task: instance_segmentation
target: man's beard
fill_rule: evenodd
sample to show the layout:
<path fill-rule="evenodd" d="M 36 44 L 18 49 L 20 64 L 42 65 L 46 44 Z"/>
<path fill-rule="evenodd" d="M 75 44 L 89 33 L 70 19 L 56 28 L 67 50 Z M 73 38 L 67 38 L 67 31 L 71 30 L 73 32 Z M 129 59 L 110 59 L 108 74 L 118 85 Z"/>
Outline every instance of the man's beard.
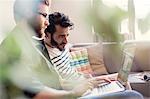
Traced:
<path fill-rule="evenodd" d="M 53 39 L 53 34 L 51 37 L 51 45 L 56 47 L 57 45 L 58 47 L 58 43 Z"/>
<path fill-rule="evenodd" d="M 58 43 L 53 39 L 53 34 L 51 37 L 51 45 L 58 48 L 61 52 L 62 50 L 63 52 L 64 48 L 60 48 Z M 63 44 L 63 43 L 62 42 L 62 44 Z M 60 45 L 61 45 L 61 44 L 60 43 Z"/>
<path fill-rule="evenodd" d="M 30 23 L 29 21 L 29 24 L 33 30 L 36 36 L 40 38 L 44 39 L 45 36 L 44 29 L 38 25 L 34 25 L 37 23 L 33 24 L 32 20 Z"/>

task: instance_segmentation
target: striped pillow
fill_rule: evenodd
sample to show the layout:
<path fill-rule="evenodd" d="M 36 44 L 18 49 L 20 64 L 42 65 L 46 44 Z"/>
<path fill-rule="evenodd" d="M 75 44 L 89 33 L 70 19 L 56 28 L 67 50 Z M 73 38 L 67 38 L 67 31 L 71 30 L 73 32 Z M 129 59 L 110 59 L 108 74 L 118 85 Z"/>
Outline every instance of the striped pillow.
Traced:
<path fill-rule="evenodd" d="M 71 60 L 70 65 L 71 67 L 76 69 L 78 72 L 87 74 L 92 73 L 92 70 L 90 66 L 88 56 L 87 49 L 83 49 L 79 50 L 70 52 L 71 54 Z"/>

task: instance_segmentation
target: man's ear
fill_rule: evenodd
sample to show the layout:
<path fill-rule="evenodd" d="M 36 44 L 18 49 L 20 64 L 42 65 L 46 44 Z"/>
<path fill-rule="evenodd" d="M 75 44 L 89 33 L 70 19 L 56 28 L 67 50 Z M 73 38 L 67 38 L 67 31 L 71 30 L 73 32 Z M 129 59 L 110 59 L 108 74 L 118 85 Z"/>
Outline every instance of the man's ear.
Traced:
<path fill-rule="evenodd" d="M 49 33 L 45 33 L 45 38 L 51 38 L 51 34 Z"/>
<path fill-rule="evenodd" d="M 46 32 L 45 34 L 45 38 L 48 38 L 48 34 Z"/>

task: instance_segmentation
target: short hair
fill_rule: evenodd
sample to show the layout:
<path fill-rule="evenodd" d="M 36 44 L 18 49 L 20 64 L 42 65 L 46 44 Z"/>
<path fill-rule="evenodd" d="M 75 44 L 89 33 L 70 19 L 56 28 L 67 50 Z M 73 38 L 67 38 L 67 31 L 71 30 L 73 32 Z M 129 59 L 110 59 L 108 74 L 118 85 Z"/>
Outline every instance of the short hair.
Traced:
<path fill-rule="evenodd" d="M 38 9 L 38 5 L 42 3 L 48 6 L 50 5 L 50 0 L 15 0 L 13 8 L 14 18 L 16 22 L 17 22 L 25 18 L 26 20 L 27 16 L 31 15 L 29 13 L 29 11 L 31 11 L 36 12 Z"/>
<path fill-rule="evenodd" d="M 62 13 L 58 12 L 55 12 L 49 15 L 49 23 L 50 23 L 45 30 L 45 33 L 48 33 L 46 32 L 53 34 L 56 32 L 56 28 L 55 25 L 60 25 L 60 26 L 65 28 L 68 27 L 72 27 L 70 28 L 71 30 L 74 24 L 70 21 L 69 17 Z"/>

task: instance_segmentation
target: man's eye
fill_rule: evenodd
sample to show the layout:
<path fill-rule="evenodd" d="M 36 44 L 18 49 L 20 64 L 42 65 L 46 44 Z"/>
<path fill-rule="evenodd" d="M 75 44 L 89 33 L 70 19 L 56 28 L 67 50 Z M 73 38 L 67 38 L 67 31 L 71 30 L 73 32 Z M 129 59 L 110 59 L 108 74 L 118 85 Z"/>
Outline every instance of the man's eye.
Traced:
<path fill-rule="evenodd" d="M 43 17 L 47 19 L 48 15 L 45 13 L 38 12 L 39 14 L 43 16 Z"/>
<path fill-rule="evenodd" d="M 47 14 L 43 14 L 43 15 L 46 19 L 47 15 Z"/>

